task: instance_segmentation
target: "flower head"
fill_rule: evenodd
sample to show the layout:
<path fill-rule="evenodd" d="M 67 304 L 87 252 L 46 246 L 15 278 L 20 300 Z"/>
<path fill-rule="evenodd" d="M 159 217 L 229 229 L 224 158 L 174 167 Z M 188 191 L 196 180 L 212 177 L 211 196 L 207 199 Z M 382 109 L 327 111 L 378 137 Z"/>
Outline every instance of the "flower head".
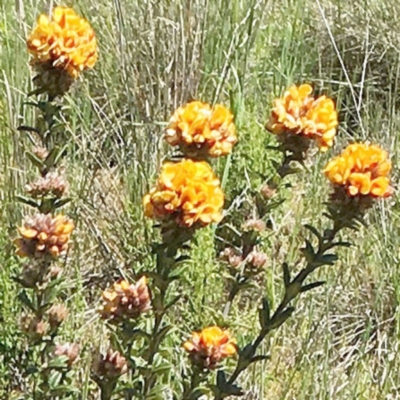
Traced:
<path fill-rule="evenodd" d="M 212 369 L 216 367 L 220 361 L 228 357 L 235 355 L 237 352 L 236 340 L 232 338 L 229 332 L 216 326 L 204 328 L 201 332 L 193 332 L 191 338 L 183 344 L 184 349 L 190 354 L 192 360 L 195 364 L 208 369 Z"/>
<path fill-rule="evenodd" d="M 388 158 L 387 152 L 375 145 L 356 143 L 348 146 L 340 155 L 329 162 L 324 170 L 326 177 L 337 187 L 341 187 L 345 189 L 347 195 L 351 197 L 362 196 L 367 196 L 375 198 L 389 197 L 393 190 L 390 184 L 389 174 L 391 170 L 391 164 Z"/>
<path fill-rule="evenodd" d="M 185 159 L 176 163 L 168 162 L 164 164 L 156 186 L 144 197 L 143 202 L 146 216 L 163 221 L 174 221 L 180 226 L 189 228 L 192 227 L 205 226 L 214 222 L 219 222 L 222 218 L 222 209 L 224 202 L 224 195 L 220 187 L 220 183 L 214 174 L 209 164 L 202 161 L 194 161 L 189 159 Z"/>
<path fill-rule="evenodd" d="M 58 357 L 65 356 L 67 359 L 67 363 L 70 368 L 76 361 L 79 355 L 80 347 L 78 344 L 74 343 L 65 343 L 63 344 L 57 344 L 55 347 L 54 351 L 54 355 Z"/>
<path fill-rule="evenodd" d="M 65 7 L 54 7 L 51 17 L 42 13 L 37 20 L 37 25 L 27 40 L 27 47 L 33 57 L 33 65 L 48 64 L 53 68 L 65 71 L 72 77 L 76 78 L 80 72 L 86 69 L 93 68 L 97 60 L 97 44 L 95 34 L 89 23 L 83 18 L 76 14 L 73 9 Z"/>
<path fill-rule="evenodd" d="M 22 326 L 22 330 L 34 341 L 39 340 L 44 336 L 45 336 L 48 331 L 49 327 L 48 323 L 41 319 L 41 318 L 30 315 L 23 315 L 21 322 Z"/>
<path fill-rule="evenodd" d="M 225 107 L 219 104 L 212 107 L 210 104 L 197 101 L 193 101 L 177 109 L 171 118 L 165 134 L 165 139 L 171 146 L 179 146 L 184 153 L 190 156 L 203 155 L 213 157 L 223 156 L 231 153 L 233 147 L 237 141 L 236 131 L 232 113 Z"/>
<path fill-rule="evenodd" d="M 118 351 L 114 351 L 110 348 L 105 355 L 98 353 L 94 359 L 93 363 L 92 368 L 94 375 L 98 378 L 112 379 L 120 376 L 124 374 L 128 371 L 128 366 L 126 358 L 121 355 Z"/>
<path fill-rule="evenodd" d="M 25 188 L 26 193 L 30 195 L 31 197 L 36 198 L 51 196 L 52 197 L 61 197 L 65 194 L 69 187 L 68 183 L 64 177 L 57 172 L 53 171 L 48 173 L 43 177 L 39 177 L 36 181 L 26 185 Z"/>
<path fill-rule="evenodd" d="M 104 303 L 100 311 L 103 318 L 111 319 L 117 321 L 124 319 L 137 318 L 140 314 L 150 310 L 151 306 L 150 294 L 147 284 L 147 279 L 144 275 L 136 284 L 131 284 L 125 280 L 121 280 L 113 284 L 113 286 L 105 290 L 102 295 Z"/>
<path fill-rule="evenodd" d="M 18 229 L 20 236 L 14 242 L 17 248 L 17 254 L 22 257 L 42 258 L 48 256 L 55 258 L 66 253 L 68 249 L 69 245 L 70 236 L 74 228 L 73 222 L 64 215 L 53 216 L 50 214 L 37 214 L 26 219 L 23 226 Z"/>
<path fill-rule="evenodd" d="M 284 93 L 283 97 L 275 100 L 270 119 L 266 126 L 268 130 L 277 135 L 279 140 L 290 147 L 290 140 L 296 141 L 295 147 L 300 144 L 298 140 L 293 139 L 293 134 L 303 139 L 312 139 L 316 142 L 321 151 L 325 151 L 333 145 L 333 141 L 336 134 L 338 123 L 338 117 L 333 100 L 324 96 L 317 98 L 312 97 L 312 88 L 309 84 L 305 84 L 298 86 L 292 86 Z M 292 152 L 296 148 L 290 148 Z"/>
<path fill-rule="evenodd" d="M 68 314 L 68 310 L 65 305 L 61 304 L 53 304 L 49 309 L 47 312 L 48 320 L 49 323 L 51 328 L 56 328 L 60 326 L 61 324 L 66 318 Z"/>

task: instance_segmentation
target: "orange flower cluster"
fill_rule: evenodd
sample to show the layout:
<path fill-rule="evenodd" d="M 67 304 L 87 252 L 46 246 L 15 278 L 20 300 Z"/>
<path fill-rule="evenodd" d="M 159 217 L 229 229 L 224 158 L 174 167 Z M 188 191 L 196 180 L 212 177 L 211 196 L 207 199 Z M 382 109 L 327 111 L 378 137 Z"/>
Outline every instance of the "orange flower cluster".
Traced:
<path fill-rule="evenodd" d="M 75 78 L 85 69 L 93 68 L 97 60 L 97 44 L 95 34 L 89 23 L 83 18 L 76 14 L 73 9 L 64 7 L 55 7 L 52 12 L 51 16 L 43 14 L 39 16 L 36 27 L 27 39 L 27 46 L 33 57 L 33 65 L 37 65 L 50 63 L 53 68 L 64 70 L 72 77 Z"/>
<path fill-rule="evenodd" d="M 176 163 L 168 162 L 163 165 L 156 187 L 151 190 L 149 194 L 144 197 L 143 202 L 146 216 L 163 221 L 174 221 L 180 226 L 190 228 L 190 227 L 205 226 L 213 222 L 219 222 L 222 218 L 222 209 L 224 202 L 224 195 L 220 187 L 220 183 L 214 174 L 209 164 L 203 161 L 194 161 L 189 159 L 185 159 Z"/>
<path fill-rule="evenodd" d="M 324 170 L 326 177 L 335 185 L 345 188 L 348 195 L 352 197 L 357 196 L 370 196 L 376 198 L 389 197 L 393 190 L 390 184 L 389 174 L 391 170 L 391 164 L 388 158 L 387 152 L 375 145 L 356 143 L 348 146 L 340 155 L 329 162 Z"/>
<path fill-rule="evenodd" d="M 114 283 L 112 287 L 104 291 L 102 295 L 104 303 L 100 311 L 103 318 L 116 320 L 136 318 L 142 313 L 148 311 L 151 307 L 150 295 L 147 283 L 147 278 L 143 276 L 135 285 L 124 280 Z"/>
<path fill-rule="evenodd" d="M 237 140 L 236 131 L 232 114 L 225 106 L 217 104 L 213 108 L 210 104 L 197 101 L 193 101 L 177 109 L 171 118 L 165 134 L 165 139 L 171 146 L 179 146 L 182 151 L 187 155 L 191 156 L 202 155 L 214 157 L 223 156 L 231 153 L 233 147 Z"/>
<path fill-rule="evenodd" d="M 72 232 L 74 228 L 74 223 L 64 215 L 53 216 L 50 214 L 37 214 L 27 219 L 22 227 L 18 228 L 19 234 L 22 236 L 14 241 L 17 248 L 17 254 L 22 257 L 27 257 L 40 258 L 48 256 L 55 258 L 66 253 L 68 249 L 68 243 Z"/>
<path fill-rule="evenodd" d="M 216 368 L 219 362 L 228 357 L 235 355 L 237 352 L 236 340 L 232 338 L 229 332 L 216 326 L 204 328 L 201 332 L 193 332 L 191 338 L 183 344 L 184 349 L 189 353 L 194 364 L 198 365 L 204 368 L 211 369 Z"/>
<path fill-rule="evenodd" d="M 311 94 L 313 90 L 311 86 L 307 84 L 298 86 L 292 86 L 285 92 L 283 97 L 275 100 L 270 119 L 266 126 L 268 130 L 277 135 L 298 135 L 310 139 L 315 140 L 321 151 L 325 151 L 333 145 L 333 141 L 336 134 L 338 123 L 338 117 L 333 100 L 324 96 L 315 99 Z"/>

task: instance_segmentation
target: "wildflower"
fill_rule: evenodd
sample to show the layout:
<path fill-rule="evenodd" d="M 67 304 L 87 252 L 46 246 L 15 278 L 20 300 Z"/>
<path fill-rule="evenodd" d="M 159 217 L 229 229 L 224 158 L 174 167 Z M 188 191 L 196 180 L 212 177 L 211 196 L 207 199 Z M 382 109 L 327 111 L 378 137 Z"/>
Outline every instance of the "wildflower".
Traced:
<path fill-rule="evenodd" d="M 37 178 L 38 180 L 25 186 L 25 190 L 30 196 L 34 198 L 51 196 L 59 198 L 65 194 L 68 189 L 68 183 L 64 177 L 60 175 L 55 171 L 47 173 L 44 177 Z"/>
<path fill-rule="evenodd" d="M 267 255 L 264 253 L 254 250 L 246 257 L 246 267 L 250 267 L 250 272 L 259 272 L 261 268 L 265 265 L 268 259 Z"/>
<path fill-rule="evenodd" d="M 95 358 L 92 366 L 93 372 L 96 377 L 110 379 L 116 378 L 126 373 L 128 370 L 127 360 L 117 351 L 114 351 L 110 348 L 105 355 L 99 353 Z"/>
<path fill-rule="evenodd" d="M 250 219 L 244 222 L 243 229 L 245 231 L 249 231 L 262 232 L 266 230 L 266 224 L 263 220 L 259 219 Z"/>
<path fill-rule="evenodd" d="M 391 195 L 393 190 L 390 184 L 389 174 L 391 170 L 391 164 L 388 158 L 387 152 L 375 145 L 356 143 L 350 145 L 342 152 L 340 156 L 336 157 L 328 163 L 324 170 L 326 177 L 337 187 L 343 187 L 349 197 L 362 196 L 369 196 L 375 198 L 387 197 Z"/>
<path fill-rule="evenodd" d="M 266 200 L 270 200 L 271 199 L 275 196 L 276 192 L 276 189 L 267 184 L 266 184 L 261 188 L 260 192 L 261 196 Z"/>
<path fill-rule="evenodd" d="M 55 347 L 54 351 L 54 355 L 59 357 L 64 355 L 67 359 L 68 366 L 71 367 L 76 361 L 79 355 L 80 347 L 78 344 L 74 343 L 65 343 L 61 345 L 59 344 L 58 343 Z"/>
<path fill-rule="evenodd" d="M 38 158 L 42 161 L 45 161 L 49 155 L 49 154 L 48 150 L 44 147 L 40 146 L 34 146 L 32 150 L 32 153 Z"/>
<path fill-rule="evenodd" d="M 193 363 L 207 369 L 211 369 L 216 368 L 218 364 L 225 358 L 235 355 L 237 352 L 236 340 L 232 338 L 229 332 L 220 328 L 217 326 L 213 326 L 204 329 L 200 332 L 193 332 L 191 338 L 183 344 L 184 349 L 190 354 Z"/>
<path fill-rule="evenodd" d="M 49 326 L 48 323 L 37 317 L 29 316 L 27 315 L 22 318 L 22 328 L 24 332 L 32 338 L 32 340 L 40 340 L 48 331 Z"/>
<path fill-rule="evenodd" d="M 177 109 L 171 118 L 165 134 L 165 139 L 171 146 L 179 146 L 184 153 L 190 156 L 202 155 L 214 157 L 223 156 L 231 153 L 233 147 L 237 141 L 236 131 L 232 113 L 225 107 L 219 104 L 212 107 L 210 104 L 197 101 L 193 101 Z"/>
<path fill-rule="evenodd" d="M 66 318 L 68 314 L 68 310 L 65 305 L 61 304 L 53 304 L 49 309 L 47 312 L 48 320 L 51 328 L 56 328 L 60 326 L 61 324 Z"/>
<path fill-rule="evenodd" d="M 38 72 L 35 82 L 42 92 L 47 92 L 52 96 L 62 95 L 67 92 L 74 79 L 84 70 L 93 68 L 97 60 L 98 51 L 95 34 L 89 23 L 83 18 L 76 14 L 73 9 L 64 7 L 54 7 L 51 16 L 43 14 L 40 15 L 37 21 L 37 25 L 27 39 L 27 46 L 29 51 L 33 57 L 31 62 Z"/>
<path fill-rule="evenodd" d="M 230 265 L 231 267 L 235 268 L 239 267 L 242 262 L 243 262 L 243 258 L 240 252 L 239 252 L 232 248 L 225 248 L 220 254 L 220 258 L 223 262 L 224 261 Z"/>
<path fill-rule="evenodd" d="M 51 62 L 51 66 L 58 69 L 65 70 L 75 79 L 82 70 L 93 68 L 97 60 L 97 44 L 95 34 L 89 23 L 83 18 L 76 14 L 73 9 L 65 7 L 55 7 L 52 12 L 51 16 L 41 14 L 37 21 L 37 25 L 26 41 L 29 50 L 33 56 L 33 64 Z"/>
<path fill-rule="evenodd" d="M 205 226 L 211 223 L 221 221 L 222 217 L 222 209 L 224 202 L 224 195 L 220 187 L 220 182 L 215 176 L 211 168 L 208 163 L 201 161 L 194 161 L 189 159 L 185 159 L 176 163 L 168 162 L 164 164 L 156 186 L 144 197 L 143 202 L 146 216 L 163 221 L 174 221 L 180 226 L 189 228 L 192 227 Z"/>
<path fill-rule="evenodd" d="M 112 287 L 104 291 L 102 295 L 104 303 L 100 311 L 103 317 L 104 318 L 113 319 L 118 321 L 121 319 L 137 318 L 141 314 L 151 309 L 151 303 L 149 289 L 147 285 L 147 278 L 143 276 L 136 284 L 131 284 L 125 280 L 122 280 L 114 283 Z"/>
<path fill-rule="evenodd" d="M 333 146 L 333 141 L 336 134 L 338 123 L 338 117 L 333 100 L 324 96 L 317 98 L 312 97 L 312 86 L 305 84 L 299 86 L 292 86 L 285 92 L 283 97 L 275 100 L 270 119 L 266 126 L 268 130 L 277 135 L 283 146 L 294 153 L 298 153 L 306 151 L 309 145 L 309 140 L 305 141 L 304 139 L 311 139 L 315 141 L 322 152 Z"/>
<path fill-rule="evenodd" d="M 19 233 L 21 237 L 16 239 L 14 242 L 17 248 L 17 254 L 22 257 L 42 258 L 48 256 L 55 258 L 66 253 L 69 247 L 68 243 L 72 232 L 74 228 L 73 222 L 65 216 L 61 215 L 53 216 L 50 214 L 37 214 L 27 219 L 22 227 L 18 228 Z"/>

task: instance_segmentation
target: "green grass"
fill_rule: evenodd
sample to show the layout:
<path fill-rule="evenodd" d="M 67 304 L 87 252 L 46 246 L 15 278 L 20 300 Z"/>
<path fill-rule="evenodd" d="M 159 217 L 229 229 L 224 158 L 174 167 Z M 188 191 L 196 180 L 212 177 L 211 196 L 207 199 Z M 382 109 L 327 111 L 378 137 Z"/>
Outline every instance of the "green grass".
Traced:
<path fill-rule="evenodd" d="M 352 140 L 376 141 L 390 151 L 394 167 L 393 180 L 397 183 L 400 128 L 399 66 L 400 54 L 399 4 L 391 0 L 348 1 L 344 0 L 210 0 L 178 1 L 79 0 L 67 2 L 88 18 L 96 31 L 100 47 L 100 59 L 94 70 L 87 75 L 65 99 L 69 114 L 65 134 L 69 146 L 65 166 L 71 184 L 72 206 L 68 211 L 77 223 L 72 254 L 65 268 L 72 285 L 67 297 L 70 314 L 61 336 L 67 341 L 77 341 L 83 345 L 76 378 L 84 399 L 97 399 L 95 385 L 89 378 L 91 351 L 97 344 L 105 345 L 108 334 L 96 315 L 102 288 L 123 274 L 130 276 L 151 267 L 147 238 L 152 236 L 151 226 L 142 216 L 141 197 L 149 188 L 167 151 L 162 140 L 162 129 L 174 109 L 194 97 L 209 102 L 223 102 L 234 110 L 240 142 L 231 158 L 214 163 L 224 182 L 227 198 L 261 186 L 260 174 L 269 177 L 276 154 L 264 148 L 275 140 L 262 128 L 269 116 L 272 99 L 291 83 L 309 82 L 335 99 L 342 119 L 336 147 L 326 155 L 316 157 L 312 165 L 293 180 L 293 187 L 284 191 L 287 201 L 270 215 L 274 225 L 263 243 L 270 260 L 261 290 L 254 295 L 254 300 L 267 293 L 273 305 L 278 305 L 282 291 L 281 263 L 296 261 L 305 234 L 302 224 L 324 225 L 322 214 L 329 187 L 321 171 L 328 158 Z M 399 319 L 400 281 L 399 268 L 400 228 L 398 195 L 376 207 L 370 215 L 370 227 L 350 236 L 354 247 L 340 251 L 340 262 L 318 272 L 318 278 L 328 281 L 325 286 L 302 296 L 291 319 L 262 345 L 272 358 L 251 368 L 241 381 L 248 393 L 244 399 L 327 399 L 344 400 L 397 399 L 400 395 Z M 12 389 L 24 388 L 19 379 L 19 361 L 24 345 L 17 332 L 21 310 L 16 298 L 18 289 L 12 278 L 20 262 L 13 256 L 11 239 L 27 210 L 14 199 L 33 172 L 24 152 L 30 142 L 16 127 L 33 121 L 33 112 L 23 105 L 32 83 L 24 40 L 39 12 L 46 11 L 48 1 L 1 1 L 0 6 L 0 246 L 0 398 L 9 399 Z M 175 328 L 166 346 L 176 346 L 194 329 L 216 322 L 221 307 L 221 267 L 215 260 L 212 229 L 200 233 L 190 262 L 183 272 L 181 289 L 191 296 L 180 304 L 182 324 Z M 245 297 L 233 310 L 229 323 L 242 344 L 253 337 L 258 328 L 257 303 Z M 174 357 L 169 380 L 182 374 L 180 349 Z"/>

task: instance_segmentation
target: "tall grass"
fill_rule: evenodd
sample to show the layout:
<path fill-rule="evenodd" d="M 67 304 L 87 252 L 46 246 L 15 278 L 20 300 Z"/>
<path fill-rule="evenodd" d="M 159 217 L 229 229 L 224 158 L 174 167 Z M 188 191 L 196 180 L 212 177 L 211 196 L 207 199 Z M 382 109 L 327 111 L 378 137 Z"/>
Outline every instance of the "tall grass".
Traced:
<path fill-rule="evenodd" d="M 212 0 L 178 1 L 78 0 L 68 2 L 89 19 L 98 36 L 101 58 L 96 67 L 67 100 L 70 115 L 65 133 L 69 141 L 67 174 L 73 177 L 74 218 L 78 225 L 74 246 L 74 259 L 67 267 L 74 284 L 69 293 L 68 303 L 72 316 L 64 328 L 65 339 L 80 341 L 85 349 L 81 361 L 82 399 L 95 398 L 89 376 L 91 345 L 104 341 L 105 335 L 96 315 L 100 289 L 119 276 L 144 269 L 150 264 L 146 239 L 151 235 L 148 223 L 142 217 L 141 198 L 149 187 L 165 153 L 161 139 L 164 123 L 176 107 L 193 98 L 230 105 L 236 115 L 240 144 L 232 159 L 216 165 L 222 175 L 229 200 L 233 202 L 261 183 L 259 176 L 272 173 L 272 157 L 264 148 L 274 140 L 262 129 L 270 110 L 271 100 L 291 82 L 311 82 L 317 89 L 327 91 L 335 98 L 342 116 L 337 150 L 345 141 L 356 139 L 379 141 L 389 150 L 396 168 L 399 153 L 400 109 L 399 87 L 400 29 L 397 23 L 400 5 L 390 0 L 351 2 L 340 0 Z M 271 360 L 255 366 L 242 380 L 248 392 L 246 399 L 400 399 L 398 303 L 400 299 L 399 252 L 399 205 L 395 195 L 390 210 L 383 204 L 370 216 L 375 222 L 355 239 L 356 247 L 342 251 L 341 260 L 333 269 L 320 272 L 328 284 L 311 295 L 305 295 L 297 305 L 296 316 L 264 343 L 264 351 L 271 353 Z M 34 117 L 24 105 L 31 83 L 24 40 L 38 13 L 48 9 L 49 1 L 0 2 L 0 5 L 0 237 L 0 397 L 5 399 L 24 384 L 20 381 L 19 360 L 24 357 L 24 350 L 16 337 L 19 309 L 15 298 L 17 290 L 11 278 L 16 263 L 10 241 L 23 212 L 13 198 L 26 182 L 26 159 L 22 148 L 27 138 L 16 130 L 19 124 Z M 321 221 L 322 203 L 327 194 L 327 187 L 317 167 L 315 174 L 306 171 L 295 186 L 287 190 L 288 202 L 271 214 L 272 230 L 265 241 L 265 250 L 270 256 L 265 292 L 278 302 L 281 286 L 280 266 L 287 254 L 295 261 L 303 233 L 301 226 L 306 221 Z M 184 283 L 193 293 L 188 301 L 187 330 L 213 322 L 216 290 L 221 284 L 213 256 L 211 231 L 199 236 L 190 270 L 184 271 Z M 240 332 L 256 324 L 257 315 L 245 301 L 231 319 Z M 171 365 L 178 377 L 182 372 L 179 365 Z M 190 307 L 203 311 L 198 315 L 190 314 Z M 174 336 L 181 338 L 187 333 L 176 331 Z M 316 161 L 322 166 L 326 155 Z"/>

